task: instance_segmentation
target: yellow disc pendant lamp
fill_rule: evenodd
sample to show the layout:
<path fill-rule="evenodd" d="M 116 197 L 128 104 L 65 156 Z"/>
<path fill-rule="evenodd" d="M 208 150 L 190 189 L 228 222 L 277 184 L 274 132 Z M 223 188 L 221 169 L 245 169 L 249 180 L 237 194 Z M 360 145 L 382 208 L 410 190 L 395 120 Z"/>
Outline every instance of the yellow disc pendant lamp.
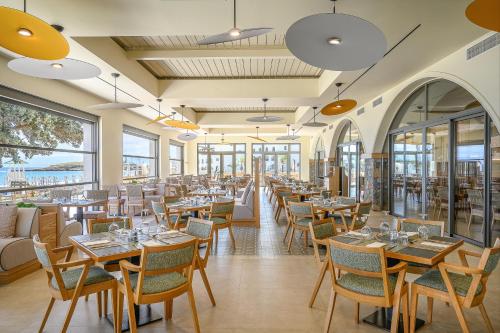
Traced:
<path fill-rule="evenodd" d="M 469 20 L 477 25 L 487 29 L 495 31 L 500 32 L 500 1 L 496 0 L 474 0 L 467 8 L 465 14 Z"/>
<path fill-rule="evenodd" d="M 189 130 L 196 130 L 200 128 L 201 127 L 188 121 L 184 121 L 183 111 L 185 107 L 185 105 L 180 105 L 181 107 L 181 114 L 182 120 L 176 120 L 174 119 L 175 113 L 174 111 L 173 114 L 172 119 L 166 120 L 164 124 L 171 127 Z"/>
<path fill-rule="evenodd" d="M 339 115 L 347 112 L 353 109 L 357 104 L 358 103 L 354 100 L 350 99 L 344 99 L 340 100 L 340 92 L 339 90 L 342 83 L 336 83 L 337 88 L 338 90 L 337 101 L 331 103 L 322 108 L 320 112 L 324 115 L 330 116 Z"/>
<path fill-rule="evenodd" d="M 42 60 L 56 60 L 65 58 L 69 52 L 69 44 L 61 33 L 49 24 L 42 20 L 23 11 L 18 10 L 11 8 L 0 6 L 0 46 L 20 55 L 31 58 Z"/>
<path fill-rule="evenodd" d="M 149 121 L 145 124 L 148 125 L 158 122 L 167 118 L 168 116 L 161 113 L 161 105 L 162 99 L 157 98 L 158 106 L 158 116 L 154 119 L 150 121 Z"/>

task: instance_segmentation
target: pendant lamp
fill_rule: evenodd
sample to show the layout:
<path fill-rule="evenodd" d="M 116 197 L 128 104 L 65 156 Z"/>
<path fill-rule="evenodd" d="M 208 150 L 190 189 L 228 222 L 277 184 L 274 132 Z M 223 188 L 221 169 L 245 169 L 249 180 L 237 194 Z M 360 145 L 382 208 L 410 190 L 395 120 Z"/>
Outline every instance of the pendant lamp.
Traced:
<path fill-rule="evenodd" d="M 154 119 L 146 123 L 146 125 L 151 125 L 149 124 L 155 123 L 167 118 L 168 116 L 161 113 L 161 105 L 162 99 L 158 98 L 157 100 L 158 104 L 158 116 Z"/>
<path fill-rule="evenodd" d="M 197 136 L 196 133 L 192 132 L 189 132 L 189 130 L 186 130 L 186 133 L 179 134 L 177 137 L 179 140 L 185 141 L 189 141 L 193 140 L 198 137 Z"/>
<path fill-rule="evenodd" d="M 287 135 L 285 136 L 281 136 L 276 138 L 276 140 L 280 140 L 280 141 L 284 140 L 288 141 L 289 140 L 295 140 L 301 137 L 296 135 L 295 136 L 295 132 L 294 128 L 292 131 L 293 133 L 294 134 L 290 135 L 290 124 L 287 124 Z"/>
<path fill-rule="evenodd" d="M 22 56 L 42 60 L 56 60 L 65 58 L 69 52 L 69 44 L 62 34 L 52 26 L 46 22 L 26 12 L 26 0 L 24 2 L 23 11 L 7 7 L 0 6 L 0 46 Z"/>
<path fill-rule="evenodd" d="M 41 60 L 30 58 L 17 58 L 8 62 L 7 66 L 12 70 L 18 73 L 29 76 L 47 79 L 68 80 L 73 80 L 88 79 L 99 76 L 101 74 L 101 70 L 96 66 L 86 62 L 74 59 L 67 58 L 56 60 Z"/>
<path fill-rule="evenodd" d="M 337 101 L 334 102 L 329 104 L 322 108 L 321 113 L 328 116 L 339 115 L 347 112 L 353 109 L 357 104 L 358 103 L 354 100 L 350 99 L 340 99 L 340 87 L 343 83 L 336 83 L 337 88 L 338 92 L 337 97 Z"/>
<path fill-rule="evenodd" d="M 183 112 L 185 105 L 180 105 L 181 109 L 181 120 L 175 120 L 174 115 L 175 117 L 175 112 L 171 113 L 173 114 L 172 119 L 168 120 L 165 121 L 164 124 L 173 127 L 178 128 L 191 130 L 195 130 L 200 128 L 198 125 L 191 123 L 188 121 L 184 121 L 184 117 Z"/>
<path fill-rule="evenodd" d="M 121 75 L 118 73 L 112 73 L 111 75 L 114 79 L 114 102 L 107 103 L 94 105 L 89 107 L 90 108 L 96 110 L 100 110 L 121 109 L 125 109 L 141 107 L 143 106 L 143 104 L 133 103 L 125 103 L 117 102 L 117 82 L 116 84 L 117 78 Z"/>
<path fill-rule="evenodd" d="M 281 117 L 273 116 L 268 116 L 267 114 L 267 110 L 266 103 L 268 102 L 268 98 L 263 98 L 262 100 L 264 104 L 264 116 L 259 116 L 247 118 L 246 120 L 250 122 L 275 122 L 280 121 L 283 119 Z"/>
<path fill-rule="evenodd" d="M 387 43 L 383 32 L 373 24 L 361 18 L 352 15 L 336 13 L 335 6 L 336 0 L 334 0 L 333 13 L 316 14 L 302 18 L 290 26 L 285 36 L 285 41 L 288 48 L 295 56 L 309 65 L 323 69 L 339 71 L 351 71 L 371 66 L 380 60 L 384 55 L 387 49 Z"/>
<path fill-rule="evenodd" d="M 327 124 L 322 122 L 317 122 L 316 119 L 317 112 L 316 114 L 317 106 L 314 106 L 313 109 L 313 121 L 311 122 L 304 123 L 303 126 L 310 127 L 323 127 L 327 126 Z"/>
<path fill-rule="evenodd" d="M 236 0 L 233 0 L 233 28 L 228 31 L 224 33 L 219 34 L 210 36 L 201 40 L 196 43 L 199 45 L 206 45 L 215 44 L 234 41 L 254 37 L 265 34 L 273 30 L 273 28 L 261 27 L 262 28 L 239 29 L 236 25 Z"/>
<path fill-rule="evenodd" d="M 257 126 L 256 127 L 256 136 L 247 136 L 250 138 L 263 142 L 267 142 L 267 141 L 259 137 L 259 128 L 261 127 Z"/>
<path fill-rule="evenodd" d="M 474 0 L 469 5 L 466 10 L 465 14 L 468 19 L 475 24 L 489 30 L 500 32 L 500 1 L 496 0 Z"/>

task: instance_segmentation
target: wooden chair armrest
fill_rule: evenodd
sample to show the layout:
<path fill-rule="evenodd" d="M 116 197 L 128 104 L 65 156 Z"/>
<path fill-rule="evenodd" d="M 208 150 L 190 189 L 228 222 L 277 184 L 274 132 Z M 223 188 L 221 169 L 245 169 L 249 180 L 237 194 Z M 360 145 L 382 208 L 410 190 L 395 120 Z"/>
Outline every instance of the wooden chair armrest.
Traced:
<path fill-rule="evenodd" d="M 478 268 L 474 268 L 465 266 L 461 266 L 453 264 L 442 262 L 438 264 L 438 266 L 444 268 L 447 272 L 448 270 L 467 274 L 477 274 L 482 275 L 484 274 L 484 270 Z"/>
<path fill-rule="evenodd" d="M 329 239 L 327 238 L 325 239 L 314 239 L 313 241 L 317 243 L 318 244 L 326 246 L 330 245 L 329 244 Z"/>
<path fill-rule="evenodd" d="M 458 252 L 460 256 L 468 256 L 477 257 L 479 258 L 483 255 L 480 253 L 478 253 L 462 249 L 459 249 Z"/>
<path fill-rule="evenodd" d="M 127 271 L 138 272 L 141 270 L 141 267 L 133 264 L 126 260 L 120 260 L 119 263 L 121 268 L 127 270 Z"/>
<path fill-rule="evenodd" d="M 401 262 L 396 265 L 388 268 L 387 267 L 386 272 L 389 274 L 393 274 L 398 273 L 404 270 L 406 270 L 408 264 L 405 262 Z"/>
<path fill-rule="evenodd" d="M 64 252 L 71 251 L 75 248 L 71 245 L 69 245 L 65 246 L 56 248 L 54 248 L 51 250 L 55 253 L 59 253 Z"/>
<path fill-rule="evenodd" d="M 72 267 L 80 266 L 85 265 L 89 265 L 93 263 L 93 260 L 90 258 L 83 258 L 81 259 L 77 259 L 77 260 L 60 263 L 55 264 L 54 266 L 58 268 L 64 269 Z"/>

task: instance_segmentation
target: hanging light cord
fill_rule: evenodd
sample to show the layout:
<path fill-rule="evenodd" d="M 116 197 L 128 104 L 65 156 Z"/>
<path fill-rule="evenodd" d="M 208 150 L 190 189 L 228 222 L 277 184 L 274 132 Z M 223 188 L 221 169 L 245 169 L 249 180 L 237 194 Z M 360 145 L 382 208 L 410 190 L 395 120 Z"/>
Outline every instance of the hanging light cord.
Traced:
<path fill-rule="evenodd" d="M 23 3 L 24 13 L 26 13 L 27 9 L 27 7 L 26 0 L 24 0 Z"/>
<path fill-rule="evenodd" d="M 333 12 L 335 15 L 336 11 L 336 0 L 332 0 L 333 2 Z"/>
<path fill-rule="evenodd" d="M 116 104 L 117 101 L 117 78 L 115 75 L 114 80 L 114 100 Z"/>
<path fill-rule="evenodd" d="M 233 28 L 237 29 L 236 28 L 236 0 L 234 0 L 233 3 Z"/>

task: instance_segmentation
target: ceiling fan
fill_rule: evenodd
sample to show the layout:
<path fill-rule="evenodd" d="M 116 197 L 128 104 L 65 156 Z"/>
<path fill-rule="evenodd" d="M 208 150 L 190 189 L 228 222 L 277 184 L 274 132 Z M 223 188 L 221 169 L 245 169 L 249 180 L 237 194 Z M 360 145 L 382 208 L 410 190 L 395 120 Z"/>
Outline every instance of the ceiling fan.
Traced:
<path fill-rule="evenodd" d="M 237 28 L 236 23 L 236 0 L 233 0 L 233 28 L 226 32 L 219 34 L 210 36 L 203 39 L 197 42 L 198 45 L 208 45 L 234 41 L 254 37 L 265 34 L 273 30 L 273 28 L 263 27 L 258 28 L 242 29 Z"/>
<path fill-rule="evenodd" d="M 248 137 L 262 142 L 266 142 L 267 144 L 267 141 L 259 137 L 259 128 L 261 127 L 257 126 L 256 127 L 256 136 L 248 136 Z"/>

